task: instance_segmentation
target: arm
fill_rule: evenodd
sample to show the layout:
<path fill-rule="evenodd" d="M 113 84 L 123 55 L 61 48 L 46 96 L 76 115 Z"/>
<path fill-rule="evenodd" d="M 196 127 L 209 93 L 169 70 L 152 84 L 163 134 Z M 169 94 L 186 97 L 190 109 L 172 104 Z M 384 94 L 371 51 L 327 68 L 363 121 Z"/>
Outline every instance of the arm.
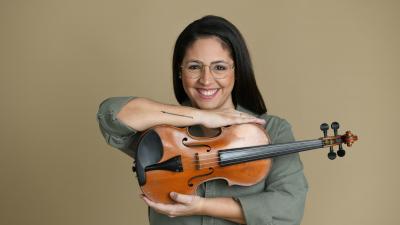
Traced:
<path fill-rule="evenodd" d="M 180 127 L 200 124 L 209 128 L 213 128 L 242 123 L 256 123 L 265 124 L 264 120 L 255 117 L 232 109 L 206 110 L 202 110 L 191 107 L 176 105 L 163 104 L 146 98 L 136 98 L 129 101 L 126 105 L 122 107 L 120 111 L 117 115 L 118 120 L 130 127 L 136 130 L 141 131 L 145 130 L 156 125 L 167 124 Z"/>
<path fill-rule="evenodd" d="M 113 147 L 119 149 L 128 155 L 134 158 L 134 153 L 130 147 L 130 146 L 138 136 L 137 131 L 126 125 L 117 119 L 117 114 L 121 109 L 125 105 L 131 100 L 135 97 L 113 97 L 103 100 L 99 106 L 97 114 L 97 121 L 99 125 L 100 130 L 106 142 Z"/>
<path fill-rule="evenodd" d="M 248 225 L 258 224 L 291 225 L 300 224 L 303 215 L 306 196 L 308 185 L 303 173 L 303 166 L 300 160 L 298 153 L 273 158 L 272 168 L 265 182 L 266 186 L 264 192 L 248 195 L 238 197 L 242 207 Z M 267 127 L 273 143 L 282 143 L 295 141 L 290 126 L 285 120 L 276 117 L 269 120 Z"/>
<path fill-rule="evenodd" d="M 167 124 L 177 126 L 187 126 L 200 124 L 210 128 L 226 126 L 226 125 L 251 122 L 263 124 L 266 121 L 232 109 L 214 110 L 200 110 L 195 108 L 183 106 L 178 106 L 159 103 L 150 99 L 130 97 L 111 97 L 102 102 L 97 113 L 97 118 L 101 132 L 108 144 L 121 150 L 132 157 L 134 157 L 132 150 L 130 148 L 131 143 L 137 138 L 136 131 L 142 131 L 156 125 Z"/>
<path fill-rule="evenodd" d="M 204 198 L 194 195 L 187 195 L 171 192 L 170 197 L 177 203 L 173 204 L 167 204 L 157 203 L 150 200 L 144 196 L 141 196 L 147 205 L 151 207 L 159 213 L 164 214 L 170 217 L 184 216 L 199 215 L 203 215 L 220 218 L 231 221 L 235 223 L 242 224 L 246 223 L 242 209 L 239 203 L 231 198 L 224 197 L 212 198 Z"/>
<path fill-rule="evenodd" d="M 199 118 L 200 110 L 191 107 L 179 106 L 164 104 L 144 98 L 136 98 L 131 100 L 124 106 L 120 110 L 117 115 L 118 120 L 130 127 L 136 130 L 141 131 L 145 130 L 156 125 L 163 124 L 167 124 L 177 126 L 188 126 L 201 123 L 201 120 Z"/>

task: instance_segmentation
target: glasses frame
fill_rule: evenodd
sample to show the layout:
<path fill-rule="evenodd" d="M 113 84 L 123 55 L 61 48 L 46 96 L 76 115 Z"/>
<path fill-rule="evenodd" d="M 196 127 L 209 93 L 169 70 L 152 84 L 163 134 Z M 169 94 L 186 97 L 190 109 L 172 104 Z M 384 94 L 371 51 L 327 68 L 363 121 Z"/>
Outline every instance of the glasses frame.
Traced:
<path fill-rule="evenodd" d="M 213 78 L 216 79 L 225 79 L 229 73 L 231 71 L 227 71 L 225 75 L 224 73 L 224 77 L 215 77 L 215 73 L 211 70 L 211 65 L 219 63 L 222 63 L 220 62 L 218 62 L 212 63 L 208 65 L 200 62 L 195 62 L 201 65 L 201 70 L 199 74 L 195 74 L 188 71 L 185 72 L 185 66 L 182 65 L 180 66 L 182 75 L 186 77 L 184 74 L 189 74 L 188 78 L 193 79 L 198 79 L 205 71 L 205 67 L 207 66 L 209 70 L 210 74 L 212 74 Z M 229 70 L 234 70 L 235 68 L 234 64 L 223 61 L 222 62 L 225 63 L 228 65 Z"/>

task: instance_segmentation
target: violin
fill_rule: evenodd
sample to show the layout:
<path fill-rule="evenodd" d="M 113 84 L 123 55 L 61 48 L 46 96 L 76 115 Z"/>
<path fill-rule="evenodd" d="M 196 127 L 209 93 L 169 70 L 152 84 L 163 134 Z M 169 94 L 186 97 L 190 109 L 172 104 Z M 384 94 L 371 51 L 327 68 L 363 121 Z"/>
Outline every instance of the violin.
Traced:
<path fill-rule="evenodd" d="M 278 156 L 304 151 L 329 147 L 328 159 L 334 160 L 337 156 L 342 157 L 346 154 L 342 145 L 345 144 L 350 147 L 359 138 L 348 130 L 343 136 L 338 134 L 339 123 L 333 122 L 331 126 L 334 132 L 333 136 L 326 135 L 330 125 L 323 123 L 319 128 L 323 131 L 324 137 L 312 140 L 297 141 L 283 144 L 272 144 L 268 134 L 262 126 L 254 124 L 242 124 L 219 128 L 219 132 L 212 137 L 199 137 L 192 134 L 189 127 L 180 128 L 167 125 L 160 125 L 149 129 L 142 133 L 135 145 L 136 153 L 133 169 L 136 173 L 138 182 L 144 195 L 154 202 L 170 204 L 174 202 L 168 194 L 172 191 L 189 195 L 194 195 L 198 186 L 204 182 L 216 179 L 225 179 L 231 185 L 251 186 L 259 182 L 267 176 L 272 164 L 271 158 Z M 339 145 L 337 153 L 332 148 Z"/>

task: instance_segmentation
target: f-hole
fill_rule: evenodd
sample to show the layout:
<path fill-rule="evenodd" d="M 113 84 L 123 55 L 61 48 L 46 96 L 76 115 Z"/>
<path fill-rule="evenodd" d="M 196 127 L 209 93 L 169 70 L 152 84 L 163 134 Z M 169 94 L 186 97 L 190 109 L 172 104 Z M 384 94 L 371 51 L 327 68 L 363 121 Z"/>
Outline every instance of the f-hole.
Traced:
<path fill-rule="evenodd" d="M 186 137 L 182 139 L 182 144 L 185 146 L 190 148 L 195 147 L 205 147 L 208 149 L 205 151 L 209 152 L 211 151 L 211 147 L 209 145 L 203 144 L 189 144 L 187 143 L 188 139 L 188 137 L 187 139 Z"/>
<path fill-rule="evenodd" d="M 197 175 L 193 177 L 188 180 L 188 185 L 189 187 L 193 187 L 194 185 L 192 182 L 194 179 L 210 175 L 214 172 L 214 169 L 210 167 L 209 169 L 208 167 L 209 171 L 210 172 L 203 174 Z"/>

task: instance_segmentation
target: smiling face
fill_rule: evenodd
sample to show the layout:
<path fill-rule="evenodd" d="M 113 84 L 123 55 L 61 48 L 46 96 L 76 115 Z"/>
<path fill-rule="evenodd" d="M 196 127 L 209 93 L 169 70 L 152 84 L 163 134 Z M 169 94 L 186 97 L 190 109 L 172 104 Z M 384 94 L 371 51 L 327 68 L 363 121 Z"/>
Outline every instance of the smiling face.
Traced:
<path fill-rule="evenodd" d="M 184 68 L 182 71 L 182 81 L 184 89 L 191 102 L 192 106 L 201 109 L 215 109 L 230 108 L 234 109 L 234 105 L 232 99 L 231 94 L 235 81 L 233 69 L 228 69 L 225 77 L 221 79 L 215 79 L 210 71 L 210 65 L 217 65 L 219 63 L 223 63 L 231 65 L 234 63 L 229 50 L 225 45 L 223 45 L 221 40 L 216 37 L 209 37 L 205 38 L 200 38 L 187 48 L 185 55 L 183 59 L 182 65 L 188 65 L 192 67 L 198 65 L 205 65 L 201 71 L 198 78 L 192 78 Z M 215 69 L 219 69 L 219 66 L 213 67 Z"/>

